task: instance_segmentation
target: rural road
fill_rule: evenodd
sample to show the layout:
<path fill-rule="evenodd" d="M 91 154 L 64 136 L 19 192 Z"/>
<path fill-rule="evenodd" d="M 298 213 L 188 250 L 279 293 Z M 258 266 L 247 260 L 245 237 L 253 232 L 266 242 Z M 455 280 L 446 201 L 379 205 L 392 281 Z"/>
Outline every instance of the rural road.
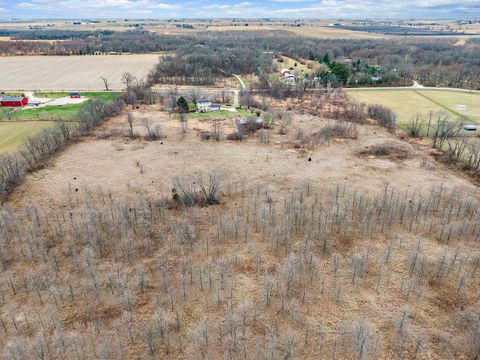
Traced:
<path fill-rule="evenodd" d="M 343 90 L 354 91 L 377 90 L 428 90 L 449 91 L 454 91 L 468 93 L 480 93 L 480 90 L 474 90 L 457 88 L 443 87 L 429 87 L 417 85 L 413 85 L 415 86 L 405 87 L 372 87 L 350 88 L 343 88 Z"/>

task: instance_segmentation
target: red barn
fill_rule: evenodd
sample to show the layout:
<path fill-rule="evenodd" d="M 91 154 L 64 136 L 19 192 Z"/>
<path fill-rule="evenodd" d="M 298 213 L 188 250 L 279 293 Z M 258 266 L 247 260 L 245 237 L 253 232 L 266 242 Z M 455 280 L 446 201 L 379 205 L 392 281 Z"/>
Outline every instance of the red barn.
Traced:
<path fill-rule="evenodd" d="M 28 104 L 28 98 L 24 97 L 5 97 L 0 99 L 0 106 L 5 107 L 20 107 L 24 106 Z"/>

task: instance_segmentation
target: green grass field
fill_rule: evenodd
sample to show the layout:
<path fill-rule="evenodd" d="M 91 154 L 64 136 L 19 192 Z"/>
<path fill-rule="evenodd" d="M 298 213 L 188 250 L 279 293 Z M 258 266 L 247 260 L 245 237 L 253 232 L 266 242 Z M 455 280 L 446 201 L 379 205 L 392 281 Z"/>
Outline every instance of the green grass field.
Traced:
<path fill-rule="evenodd" d="M 80 93 L 82 97 L 93 98 L 101 98 L 107 101 L 111 101 L 122 93 L 116 92 L 80 92 Z M 39 98 L 57 98 L 66 97 L 70 95 L 70 92 L 36 92 L 34 95 Z"/>
<path fill-rule="evenodd" d="M 411 121 L 415 116 L 419 115 L 425 117 L 431 112 L 446 112 L 455 120 L 463 116 L 468 122 L 480 124 L 480 94 L 438 90 L 396 89 L 389 90 L 381 89 L 373 89 L 363 90 L 348 89 L 347 93 L 357 101 L 369 104 L 381 104 L 387 106 L 397 113 L 398 119 L 398 125 L 402 127 Z M 462 110 L 456 106 L 464 105 L 467 107 Z"/>
<path fill-rule="evenodd" d="M 34 134 L 40 130 L 47 127 L 53 126 L 55 122 L 39 121 L 27 121 L 23 122 L 0 122 L 0 154 L 5 153 L 11 152 L 17 149 L 22 144 L 24 139 Z"/>
<path fill-rule="evenodd" d="M 300 63 L 300 61 L 284 56 L 279 57 L 284 61 L 282 62 L 278 62 L 275 58 L 274 60 L 274 64 L 275 68 L 279 71 L 284 68 L 289 68 L 291 67 L 299 71 L 302 71 L 306 73 L 310 73 L 313 71 L 307 67 L 309 66 Z"/>
<path fill-rule="evenodd" d="M 220 119 L 225 118 L 244 117 L 255 116 L 255 113 L 250 110 L 244 109 L 237 109 L 236 112 L 225 110 L 218 110 L 205 113 L 187 113 L 187 119 L 200 119 L 198 120 L 207 119 Z M 177 119 L 178 115 L 174 117 Z"/>
<path fill-rule="evenodd" d="M 62 106 L 48 106 L 23 110 L 7 108 L 0 108 L 0 153 L 10 152 L 16 150 L 22 143 L 25 138 L 30 136 L 42 129 L 54 125 L 53 120 L 58 120 L 60 119 L 74 123 L 77 112 L 82 108 L 83 104 L 71 104 Z M 114 92 L 82 92 L 81 95 L 91 99 L 96 98 L 101 98 L 108 102 L 121 94 Z M 45 93 L 37 93 L 34 95 L 38 97 L 55 98 L 66 97 L 70 93 L 60 92 L 47 92 Z"/>

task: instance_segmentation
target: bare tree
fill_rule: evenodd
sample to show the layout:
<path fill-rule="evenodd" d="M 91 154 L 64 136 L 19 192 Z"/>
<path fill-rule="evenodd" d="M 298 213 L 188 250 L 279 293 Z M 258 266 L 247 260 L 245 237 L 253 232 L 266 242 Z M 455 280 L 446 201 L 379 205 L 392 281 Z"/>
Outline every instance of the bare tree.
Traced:
<path fill-rule="evenodd" d="M 161 126 L 153 126 L 151 119 L 145 118 L 141 118 L 140 122 L 144 127 L 147 131 L 147 135 L 145 139 L 153 141 L 158 140 L 165 137 L 162 133 L 160 127 Z"/>
<path fill-rule="evenodd" d="M 287 134 L 288 130 L 288 128 L 290 125 L 292 121 L 292 119 L 289 113 L 283 110 L 277 109 L 272 109 L 271 112 L 272 118 L 271 123 L 275 123 L 279 125 L 278 132 L 278 133 L 283 135 Z"/>
<path fill-rule="evenodd" d="M 131 89 L 133 85 L 136 80 L 135 76 L 128 72 L 124 72 L 122 75 L 121 80 L 124 85 L 125 85 L 127 90 Z"/>
<path fill-rule="evenodd" d="M 134 117 L 133 113 L 129 112 L 128 114 L 127 112 L 127 122 L 129 126 L 129 137 L 131 137 L 131 139 L 134 135 L 133 130 Z"/>
<path fill-rule="evenodd" d="M 207 95 L 206 94 L 204 90 L 203 90 L 199 87 L 192 87 L 187 91 L 186 96 L 187 100 L 192 103 L 196 104 L 199 100 L 205 99 Z"/>
<path fill-rule="evenodd" d="M 186 136 L 188 129 L 188 125 L 187 116 L 184 112 L 180 112 L 179 117 L 180 115 L 180 120 L 179 118 L 180 124 L 181 136 L 184 137 Z"/>
<path fill-rule="evenodd" d="M 102 77 L 99 78 L 103 81 L 104 85 L 106 91 L 109 91 L 109 82 L 107 78 L 102 76 Z"/>

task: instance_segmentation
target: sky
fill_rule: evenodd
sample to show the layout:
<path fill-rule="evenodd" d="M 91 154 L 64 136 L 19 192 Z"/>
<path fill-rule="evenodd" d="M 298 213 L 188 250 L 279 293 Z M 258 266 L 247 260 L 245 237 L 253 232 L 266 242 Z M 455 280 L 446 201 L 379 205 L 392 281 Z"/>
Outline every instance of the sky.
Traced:
<path fill-rule="evenodd" d="M 117 19 L 130 18 L 261 18 L 269 17 L 284 18 L 389 18 L 480 18 L 480 0 L 262 0 L 235 1 L 219 0 L 187 0 L 183 1 L 173 0 L 0 0 L 0 19 L 75 19 L 86 18 L 90 19 L 107 18 Z"/>

